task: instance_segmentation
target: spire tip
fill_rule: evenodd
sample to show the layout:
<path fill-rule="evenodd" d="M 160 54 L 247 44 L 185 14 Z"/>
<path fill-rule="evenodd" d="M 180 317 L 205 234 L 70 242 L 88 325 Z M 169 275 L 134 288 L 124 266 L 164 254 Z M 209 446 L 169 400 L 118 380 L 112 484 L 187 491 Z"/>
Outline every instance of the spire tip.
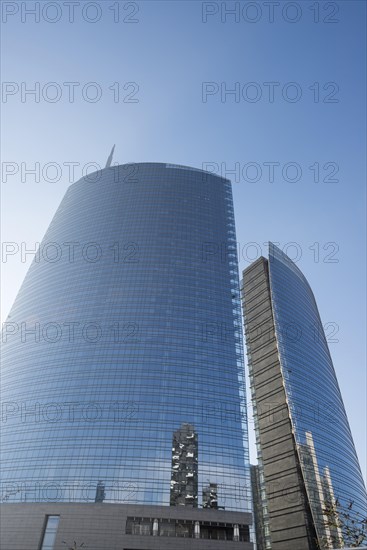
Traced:
<path fill-rule="evenodd" d="M 112 148 L 109 156 L 107 160 L 105 168 L 109 168 L 111 165 L 114 151 L 115 147 L 115 143 Z"/>

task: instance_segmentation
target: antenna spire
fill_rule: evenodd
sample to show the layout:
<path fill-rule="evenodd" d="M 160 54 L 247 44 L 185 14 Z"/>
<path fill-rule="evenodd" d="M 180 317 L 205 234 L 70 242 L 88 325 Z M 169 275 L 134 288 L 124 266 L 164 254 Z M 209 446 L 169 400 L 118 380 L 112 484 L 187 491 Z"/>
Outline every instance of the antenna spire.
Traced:
<path fill-rule="evenodd" d="M 107 160 L 105 168 L 109 168 L 111 165 L 114 151 L 115 147 L 115 143 L 112 148 L 109 156 Z"/>

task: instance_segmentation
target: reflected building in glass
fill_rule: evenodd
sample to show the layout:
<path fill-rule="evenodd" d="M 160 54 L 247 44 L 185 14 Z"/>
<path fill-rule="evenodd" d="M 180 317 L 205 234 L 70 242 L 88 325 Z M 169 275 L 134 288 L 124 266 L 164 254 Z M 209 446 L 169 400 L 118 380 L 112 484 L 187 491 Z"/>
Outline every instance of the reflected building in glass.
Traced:
<path fill-rule="evenodd" d="M 262 511 L 264 547 L 273 550 L 308 550 L 341 548 L 356 542 L 348 533 L 346 523 L 356 533 L 366 515 L 367 496 L 349 425 L 316 302 L 310 287 L 301 271 L 279 248 L 269 243 L 269 260 L 261 257 L 243 272 L 242 295 L 250 380 L 253 403 L 259 466 L 258 481 Z"/>
<path fill-rule="evenodd" d="M 179 505 L 190 506 L 196 508 L 198 507 L 198 437 L 192 425 L 184 423 L 174 434 L 172 445 L 172 463 L 171 482 L 170 505 L 175 506 Z"/>
<path fill-rule="evenodd" d="M 2 421 L 2 486 L 3 548 L 10 546 L 7 536 L 22 549 L 23 536 L 27 550 L 43 548 L 42 541 L 52 527 L 55 541 L 45 548 L 61 548 L 61 540 L 75 540 L 89 548 L 186 548 L 185 538 L 192 538 L 193 548 L 208 548 L 225 540 L 227 548 L 250 548 L 251 500 L 239 286 L 231 181 L 197 169 L 164 163 L 143 163 L 113 166 L 110 159 L 106 168 L 71 184 L 50 225 L 24 281 L 3 330 Z M 203 492 L 209 483 L 217 487 L 217 504 L 208 508 Z"/>

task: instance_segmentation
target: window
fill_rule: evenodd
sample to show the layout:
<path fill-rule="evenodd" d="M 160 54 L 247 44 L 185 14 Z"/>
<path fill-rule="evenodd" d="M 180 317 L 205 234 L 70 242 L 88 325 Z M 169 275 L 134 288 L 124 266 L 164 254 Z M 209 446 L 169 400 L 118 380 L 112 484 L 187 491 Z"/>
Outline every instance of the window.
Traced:
<path fill-rule="evenodd" d="M 54 544 L 57 532 L 60 517 L 55 515 L 48 515 L 46 525 L 44 532 L 43 538 L 41 546 L 41 550 L 54 550 Z"/>

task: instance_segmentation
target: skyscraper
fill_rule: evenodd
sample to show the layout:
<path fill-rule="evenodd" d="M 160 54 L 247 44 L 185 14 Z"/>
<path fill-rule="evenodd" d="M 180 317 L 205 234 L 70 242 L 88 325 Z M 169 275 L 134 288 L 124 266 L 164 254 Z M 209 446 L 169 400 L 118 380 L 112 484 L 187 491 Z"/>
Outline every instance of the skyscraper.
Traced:
<path fill-rule="evenodd" d="M 265 536 L 266 536 L 264 521 L 264 510 L 261 497 L 262 480 L 260 480 L 260 471 L 258 465 L 251 465 L 250 469 L 251 471 L 252 496 L 253 498 L 253 508 L 254 524 L 256 539 L 256 550 L 265 550 L 266 548 Z M 267 528 L 268 530 L 268 523 Z"/>
<path fill-rule="evenodd" d="M 3 331 L 2 513 L 3 547 L 8 548 L 10 540 L 25 550 L 59 550 L 62 540 L 74 540 L 96 550 L 108 547 L 178 549 L 188 546 L 182 538 L 191 536 L 193 548 L 210 548 L 219 540 L 227 540 L 228 548 L 248 548 L 251 505 L 238 273 L 231 185 L 229 181 L 201 170 L 172 164 L 149 163 L 109 166 L 85 177 L 70 186 L 47 231 L 17 297 Z M 217 485 L 218 509 L 203 509 L 202 493 L 208 483 Z M 172 442 L 194 435 L 193 443 L 183 448 L 186 454 L 172 454 Z M 176 495 L 171 482 L 177 482 L 181 489 Z"/>
<path fill-rule="evenodd" d="M 366 515 L 366 493 L 346 414 L 316 302 L 310 287 L 301 271 L 280 249 L 270 243 L 268 260 L 262 257 L 250 265 L 243 273 L 243 304 L 250 379 L 254 410 L 265 540 L 265 546 L 274 550 L 301 550 L 332 549 L 355 542 L 347 532 L 346 523 L 350 515 L 349 526 L 355 533 Z"/>

